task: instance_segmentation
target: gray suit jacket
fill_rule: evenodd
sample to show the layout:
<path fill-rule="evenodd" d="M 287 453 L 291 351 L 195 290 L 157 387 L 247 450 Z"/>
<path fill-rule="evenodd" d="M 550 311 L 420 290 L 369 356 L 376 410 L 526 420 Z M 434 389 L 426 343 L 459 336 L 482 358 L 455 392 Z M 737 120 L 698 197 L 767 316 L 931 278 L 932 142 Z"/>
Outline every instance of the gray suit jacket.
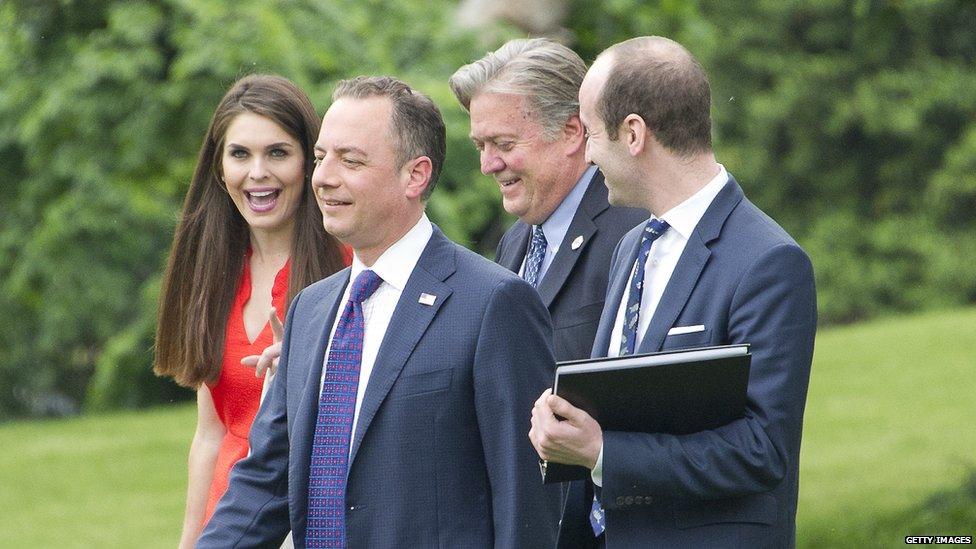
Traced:
<path fill-rule="evenodd" d="M 437 227 L 401 295 L 368 382 L 352 444 L 346 494 L 347 547 L 545 547 L 554 544 L 559 491 L 540 484 L 536 456 L 526 435 L 532 403 L 549 384 L 553 374 L 550 317 L 532 288 L 509 272 L 449 241 Z M 253 425 L 250 438 L 252 454 L 234 466 L 228 488 L 197 547 L 276 547 L 290 528 L 297 548 L 305 545 L 309 464 L 325 348 L 350 273 L 348 268 L 303 290 L 294 300 L 288 312 L 279 371 Z M 432 306 L 418 302 L 422 293 L 437 296 Z"/>
<path fill-rule="evenodd" d="M 596 171 L 590 182 L 557 253 L 537 289 L 553 319 L 555 354 L 557 361 L 580 359 L 589 357 L 605 298 L 609 272 L 610 256 L 622 236 L 635 225 L 649 217 L 647 210 L 609 206 L 607 199 L 608 192 L 601 172 Z M 532 227 L 518 220 L 503 236 L 496 251 L 496 262 L 514 272 L 518 272 L 527 251 Z M 582 244 L 575 251 L 570 244 L 582 236 Z"/>
<path fill-rule="evenodd" d="M 751 343 L 752 360 L 745 417 L 719 428 L 683 436 L 604 431 L 603 485 L 598 495 L 606 513 L 606 547 L 635 547 L 789 547 L 794 546 L 801 430 L 816 328 L 816 299 L 812 266 L 806 254 L 786 232 L 745 198 L 739 185 L 730 177 L 691 235 L 639 347 L 638 353 L 723 344 Z M 606 305 L 593 348 L 593 357 L 606 357 L 617 308 L 629 284 L 628 275 L 636 257 L 642 227 L 636 227 L 622 239 L 614 255 Z M 589 481 L 572 482 L 560 528 L 559 547 L 592 547 L 594 542 L 588 519 L 593 487 Z M 704 331 L 668 336 L 671 327 L 704 325 Z"/>

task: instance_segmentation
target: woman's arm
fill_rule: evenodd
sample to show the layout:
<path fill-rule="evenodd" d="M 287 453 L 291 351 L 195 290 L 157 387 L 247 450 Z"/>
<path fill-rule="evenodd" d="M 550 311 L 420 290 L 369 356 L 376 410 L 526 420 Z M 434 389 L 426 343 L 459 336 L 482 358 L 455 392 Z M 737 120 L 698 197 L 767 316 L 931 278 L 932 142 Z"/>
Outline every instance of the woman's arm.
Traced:
<path fill-rule="evenodd" d="M 188 549 L 193 547 L 202 530 L 209 491 L 221 442 L 227 429 L 218 417 L 209 388 L 203 383 L 197 392 L 198 416 L 196 431 L 190 448 L 188 462 L 188 483 L 185 516 L 179 549 Z"/>

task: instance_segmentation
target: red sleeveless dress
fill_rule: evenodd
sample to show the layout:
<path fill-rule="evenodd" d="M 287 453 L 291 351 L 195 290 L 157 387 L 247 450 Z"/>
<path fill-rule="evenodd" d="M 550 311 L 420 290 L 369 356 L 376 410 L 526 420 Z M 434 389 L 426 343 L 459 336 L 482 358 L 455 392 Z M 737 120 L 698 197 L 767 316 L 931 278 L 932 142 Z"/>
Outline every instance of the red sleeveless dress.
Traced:
<path fill-rule="evenodd" d="M 270 324 L 266 324 L 254 342 L 249 341 L 244 325 L 243 310 L 251 295 L 251 279 L 249 263 L 251 253 L 248 249 L 247 257 L 227 323 L 223 359 L 219 379 L 210 388 L 217 415 L 227 430 L 220 447 L 209 492 L 204 523 L 209 520 L 219 500 L 227 489 L 230 470 L 237 461 L 245 457 L 249 451 L 248 434 L 258 409 L 264 378 L 256 378 L 254 369 L 240 364 L 241 358 L 250 355 L 258 355 L 273 342 L 273 333 Z M 282 321 L 286 312 L 285 306 L 290 268 L 290 259 L 276 274 L 272 289 L 272 303 Z"/>

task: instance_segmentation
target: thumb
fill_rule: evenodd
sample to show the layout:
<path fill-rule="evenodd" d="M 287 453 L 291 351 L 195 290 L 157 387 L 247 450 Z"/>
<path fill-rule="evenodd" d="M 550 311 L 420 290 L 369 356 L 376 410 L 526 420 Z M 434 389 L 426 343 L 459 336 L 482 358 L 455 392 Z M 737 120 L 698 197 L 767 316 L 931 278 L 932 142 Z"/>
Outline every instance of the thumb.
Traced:
<path fill-rule="evenodd" d="M 574 424 L 579 424 L 581 420 L 585 419 L 588 415 L 585 411 L 574 406 L 564 399 L 556 395 L 549 395 L 548 402 L 550 408 L 554 414 L 564 418 Z"/>

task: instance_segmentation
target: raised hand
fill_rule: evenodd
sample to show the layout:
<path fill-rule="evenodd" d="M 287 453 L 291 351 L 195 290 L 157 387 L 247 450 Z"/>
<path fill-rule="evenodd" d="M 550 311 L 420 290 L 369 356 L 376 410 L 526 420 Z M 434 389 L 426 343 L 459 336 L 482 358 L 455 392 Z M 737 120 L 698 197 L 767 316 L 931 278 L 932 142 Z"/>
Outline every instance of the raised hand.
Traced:
<path fill-rule="evenodd" d="M 269 320 L 273 334 L 273 343 L 269 346 L 259 355 L 252 355 L 244 357 L 241 361 L 243 365 L 255 368 L 255 373 L 256 377 L 262 377 L 267 370 L 272 376 L 276 371 L 281 351 L 281 343 L 283 336 L 283 327 L 276 313 L 276 309 L 272 307 L 269 314 Z"/>

